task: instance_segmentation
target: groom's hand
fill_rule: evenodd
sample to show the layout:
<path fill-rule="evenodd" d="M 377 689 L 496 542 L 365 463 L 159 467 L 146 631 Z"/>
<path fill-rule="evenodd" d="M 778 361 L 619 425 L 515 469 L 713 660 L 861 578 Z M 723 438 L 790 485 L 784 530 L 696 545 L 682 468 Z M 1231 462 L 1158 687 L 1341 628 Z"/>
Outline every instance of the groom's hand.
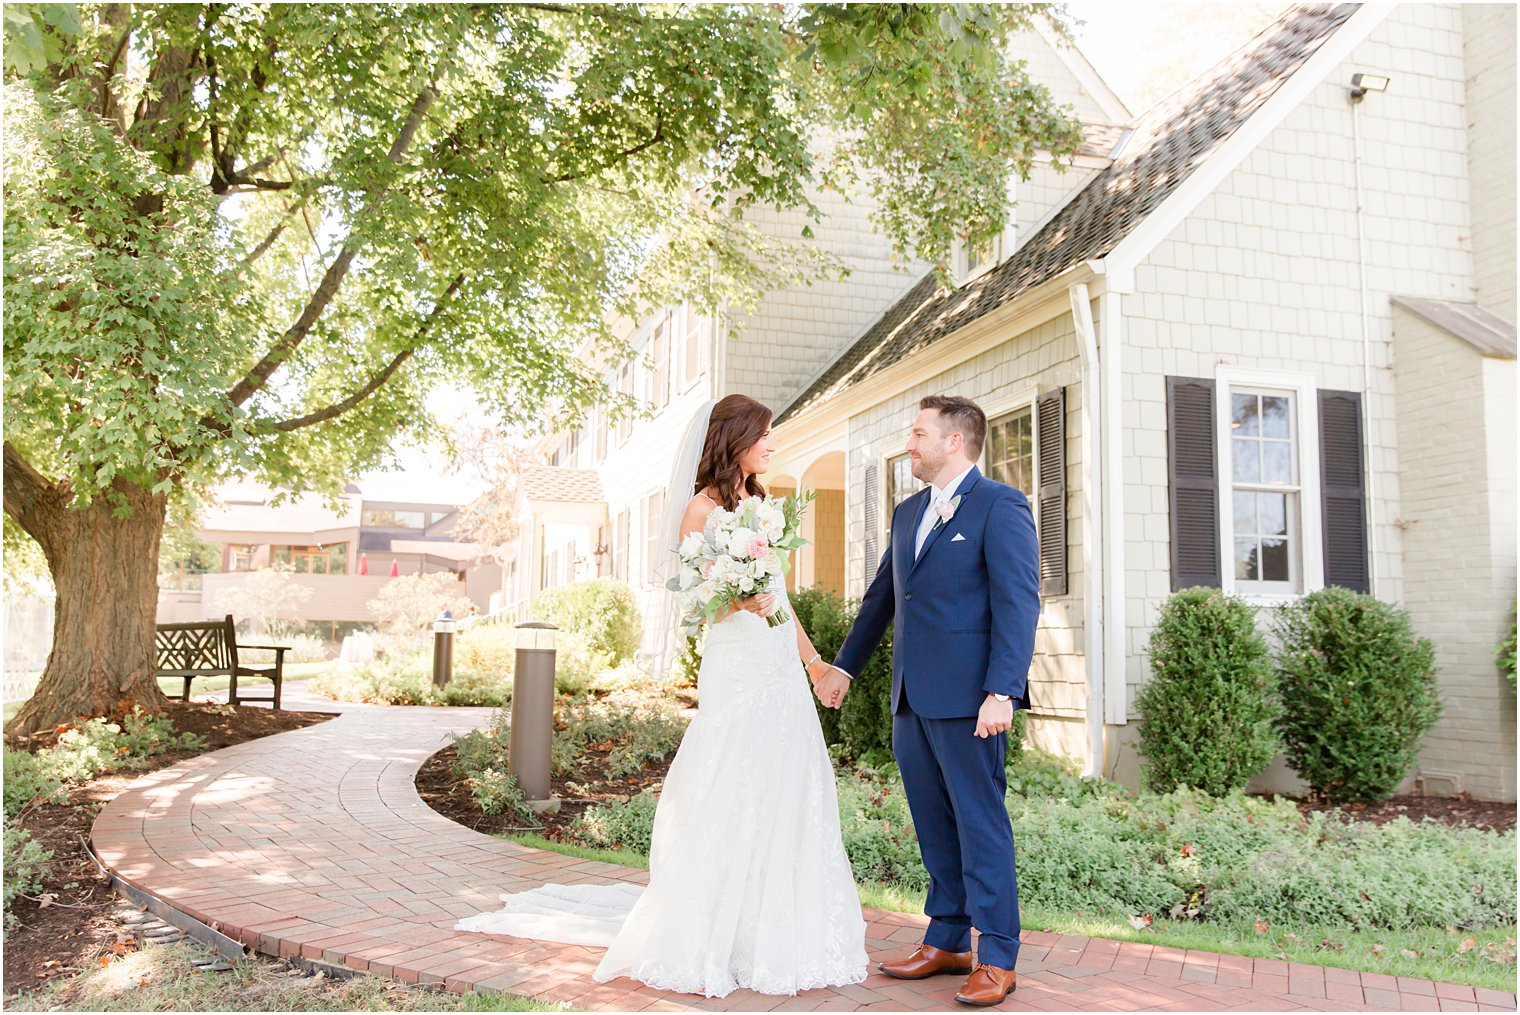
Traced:
<path fill-rule="evenodd" d="M 1013 715 L 1013 701 L 999 701 L 989 693 L 980 707 L 974 736 L 984 739 L 1006 731 L 1011 727 Z"/>
<path fill-rule="evenodd" d="M 832 708 L 841 708 L 851 682 L 849 677 L 836 667 L 830 666 L 827 670 L 813 685 L 815 693 L 822 705 Z"/>

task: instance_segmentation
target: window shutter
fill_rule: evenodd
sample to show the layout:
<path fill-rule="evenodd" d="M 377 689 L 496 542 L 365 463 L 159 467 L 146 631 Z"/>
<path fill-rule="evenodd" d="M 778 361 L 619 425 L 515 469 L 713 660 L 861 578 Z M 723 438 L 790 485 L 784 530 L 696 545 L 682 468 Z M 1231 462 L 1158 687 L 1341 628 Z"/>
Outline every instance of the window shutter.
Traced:
<path fill-rule="evenodd" d="M 1036 437 L 1038 448 L 1037 506 L 1040 584 L 1040 595 L 1045 596 L 1065 595 L 1068 590 L 1066 504 L 1066 439 L 1064 387 L 1039 396 L 1036 401 Z"/>
<path fill-rule="evenodd" d="M 1167 377 L 1171 560 L 1172 592 L 1194 586 L 1221 586 L 1215 417 L 1214 382 L 1210 379 Z"/>
<path fill-rule="evenodd" d="M 1325 583 L 1367 593 L 1370 589 L 1360 392 L 1319 390 L 1319 413 L 1324 562 Z"/>
<path fill-rule="evenodd" d="M 865 467 L 863 490 L 864 506 L 864 583 L 868 587 L 875 577 L 880 556 L 878 535 L 880 494 L 878 464 L 872 463 Z"/>

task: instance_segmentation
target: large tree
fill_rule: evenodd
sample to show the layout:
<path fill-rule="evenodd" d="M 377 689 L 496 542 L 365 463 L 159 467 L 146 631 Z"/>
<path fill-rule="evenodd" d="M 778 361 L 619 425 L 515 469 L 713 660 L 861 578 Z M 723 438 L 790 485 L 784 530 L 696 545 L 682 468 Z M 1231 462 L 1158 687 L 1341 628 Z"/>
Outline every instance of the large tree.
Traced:
<path fill-rule="evenodd" d="M 334 491 L 345 478 L 384 462 L 395 442 L 424 439 L 429 423 L 422 399 L 438 383 L 466 384 L 509 425 L 551 406 L 567 419 L 607 392 L 577 351 L 592 341 L 603 358 L 627 356 L 604 322 L 686 297 L 714 310 L 790 277 L 803 247 L 777 248 L 744 223 L 752 204 L 811 209 L 810 188 L 856 184 L 876 198 L 883 235 L 905 256 L 943 263 L 958 236 L 989 237 L 1003 226 L 1007 173 L 1026 173 L 1039 152 L 1072 153 L 1077 124 L 1004 55 L 1004 38 L 1040 14 L 1039 5 L 383 5 L 233 4 L 6 5 L 4 510 L 42 547 L 57 590 L 56 643 L 37 691 L 8 728 L 22 734 L 86 713 L 160 701 L 152 657 L 158 545 L 169 501 L 238 473 L 286 488 Z"/>

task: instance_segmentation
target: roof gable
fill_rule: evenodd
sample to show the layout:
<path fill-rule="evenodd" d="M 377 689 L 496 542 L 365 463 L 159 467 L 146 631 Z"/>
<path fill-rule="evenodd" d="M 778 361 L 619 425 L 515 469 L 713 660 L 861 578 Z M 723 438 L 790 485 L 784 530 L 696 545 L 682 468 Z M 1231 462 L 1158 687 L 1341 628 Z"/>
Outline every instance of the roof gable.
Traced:
<path fill-rule="evenodd" d="M 941 291 L 932 272 L 926 274 L 778 417 L 779 423 L 952 333 L 1078 264 L 1105 256 L 1159 206 L 1357 11 L 1357 4 L 1295 6 L 1232 55 L 1136 120 L 1133 132 L 1112 162 L 1005 262 L 958 290 Z"/>

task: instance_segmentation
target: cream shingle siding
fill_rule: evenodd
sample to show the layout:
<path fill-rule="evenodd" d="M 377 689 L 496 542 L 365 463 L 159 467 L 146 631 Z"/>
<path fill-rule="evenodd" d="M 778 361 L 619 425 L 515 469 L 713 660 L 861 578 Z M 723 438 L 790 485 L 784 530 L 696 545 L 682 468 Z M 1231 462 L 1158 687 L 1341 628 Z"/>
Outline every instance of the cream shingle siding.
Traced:
<path fill-rule="evenodd" d="M 1452 8 L 1403 4 L 1208 197 L 1136 271 L 1136 294 L 1125 296 L 1124 427 L 1134 452 L 1126 459 L 1127 563 L 1130 701 L 1149 673 L 1145 642 L 1160 606 L 1170 594 L 1166 453 L 1165 376 L 1213 377 L 1218 365 L 1311 374 L 1320 389 L 1361 390 L 1363 383 L 1351 123 L 1345 85 L 1357 69 L 1377 70 L 1393 79 L 1388 93 L 1368 95 L 1362 106 L 1373 362 L 1368 455 L 1374 474 L 1373 518 L 1377 526 L 1376 595 L 1395 603 L 1403 598 L 1402 533 L 1395 524 L 1399 511 L 1395 387 L 1391 367 L 1391 293 L 1471 299 L 1472 258 L 1469 250 L 1460 13 Z"/>
<path fill-rule="evenodd" d="M 1512 4 L 1464 4 L 1461 10 L 1467 61 L 1465 92 L 1467 113 L 1470 124 L 1468 155 L 1473 207 L 1473 248 L 1475 257 L 1477 297 L 1479 305 L 1510 322 L 1516 323 L 1516 171 L 1516 6 Z"/>
<path fill-rule="evenodd" d="M 817 239 L 807 242 L 840 258 L 851 273 L 844 279 L 828 278 L 766 294 L 755 313 L 738 318 L 743 337 L 727 345 L 723 393 L 742 392 L 753 396 L 779 413 L 812 378 L 827 366 L 916 281 L 921 264 L 912 272 L 903 271 L 891 256 L 887 241 L 871 228 L 869 199 L 860 194 L 852 204 L 833 192 L 813 195 L 827 218 L 813 226 Z M 802 212 L 756 209 L 746 217 L 769 235 L 800 242 L 801 230 L 809 222 Z"/>
<path fill-rule="evenodd" d="M 1435 643 L 1445 713 L 1421 751 L 1420 768 L 1428 791 L 1445 793 L 1465 790 L 1487 800 L 1515 798 L 1513 697 L 1494 662 L 1494 648 L 1507 624 L 1515 586 L 1514 483 L 1514 361 L 1484 359 L 1474 348 L 1400 308 L 1395 318 L 1395 371 L 1398 387 L 1404 557 L 1407 573 L 1405 603 L 1417 631 Z M 1503 764 L 1481 764 L 1479 759 L 1492 759 Z"/>

